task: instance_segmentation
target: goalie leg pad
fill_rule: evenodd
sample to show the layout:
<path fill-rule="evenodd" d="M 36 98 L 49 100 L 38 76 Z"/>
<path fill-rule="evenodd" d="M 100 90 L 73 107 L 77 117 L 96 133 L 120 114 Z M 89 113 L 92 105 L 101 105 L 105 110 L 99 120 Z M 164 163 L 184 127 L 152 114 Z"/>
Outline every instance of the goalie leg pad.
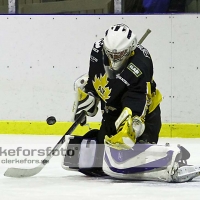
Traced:
<path fill-rule="evenodd" d="M 98 177 L 105 176 L 106 176 L 102 169 L 102 160 L 103 156 L 104 146 L 103 144 L 98 144 L 97 145 L 96 140 L 84 139 L 81 144 L 80 154 L 79 161 L 79 172 L 80 172 L 88 176 Z"/>
<path fill-rule="evenodd" d="M 179 167 L 178 162 L 180 159 L 181 152 L 180 148 L 162 145 L 142 144 L 136 144 L 132 149 L 128 150 L 118 150 L 111 147 L 105 144 L 105 151 L 103 163 L 103 171 L 110 176 L 116 178 L 122 179 L 141 180 L 153 180 L 160 181 L 173 182 L 173 177 L 177 172 Z"/>
<path fill-rule="evenodd" d="M 61 161 L 61 165 L 63 169 L 67 170 L 78 171 L 79 154 L 81 142 L 82 141 L 82 137 L 67 135 L 65 137 L 65 141 L 63 151 L 63 156 Z"/>
<path fill-rule="evenodd" d="M 63 149 L 64 155 L 62 161 L 62 168 L 63 168 L 67 170 L 74 170 L 78 171 L 80 169 L 85 168 L 89 168 L 98 167 L 96 162 L 96 158 L 97 150 L 96 140 L 92 139 L 83 139 L 82 137 L 72 136 L 66 136 L 65 139 L 66 141 L 64 151 Z"/>
<path fill-rule="evenodd" d="M 95 137 L 97 135 L 98 131 L 99 130 L 90 130 L 86 135 L 82 137 L 76 136 L 66 136 L 64 154 L 61 165 L 63 169 L 68 170 L 78 171 L 85 174 L 85 175 L 94 176 L 105 176 L 105 174 L 102 170 L 102 162 L 104 149 L 104 145 L 102 144 L 97 144 Z"/>
<path fill-rule="evenodd" d="M 79 162 L 79 166 L 80 170 L 82 168 L 90 168 L 95 167 L 95 163 L 96 147 L 96 141 L 94 140 L 85 139 L 81 142 Z"/>

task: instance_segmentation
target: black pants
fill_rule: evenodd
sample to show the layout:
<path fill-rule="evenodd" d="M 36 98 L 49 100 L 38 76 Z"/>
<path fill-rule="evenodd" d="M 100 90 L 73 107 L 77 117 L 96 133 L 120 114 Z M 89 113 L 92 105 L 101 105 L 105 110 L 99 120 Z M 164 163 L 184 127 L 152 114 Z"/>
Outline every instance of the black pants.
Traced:
<path fill-rule="evenodd" d="M 143 142 L 156 143 L 158 142 L 159 134 L 161 127 L 162 123 L 161 122 L 161 115 L 160 106 L 157 106 L 157 107 L 154 111 L 149 114 L 146 115 L 145 122 L 145 129 L 143 134 L 138 138 L 136 142 L 145 141 Z M 102 124 L 98 133 L 97 140 L 100 144 L 103 144 L 104 142 L 105 135 L 108 135 L 109 137 L 116 134 L 115 121 L 117 120 L 118 116 L 108 116 L 108 115 L 104 117 L 102 121 Z"/>

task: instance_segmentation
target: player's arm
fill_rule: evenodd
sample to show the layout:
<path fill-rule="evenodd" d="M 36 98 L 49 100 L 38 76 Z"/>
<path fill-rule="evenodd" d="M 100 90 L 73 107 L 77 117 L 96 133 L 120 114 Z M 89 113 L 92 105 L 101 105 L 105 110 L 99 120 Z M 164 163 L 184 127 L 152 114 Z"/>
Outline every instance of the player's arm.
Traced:
<path fill-rule="evenodd" d="M 73 110 L 74 114 L 73 119 L 74 117 L 74 120 L 78 117 L 83 110 L 86 111 L 87 115 L 91 117 L 95 116 L 98 110 L 99 97 L 98 96 L 94 88 L 92 81 L 96 73 L 96 71 L 99 67 L 100 64 L 101 66 L 101 60 L 99 59 L 101 51 L 102 46 L 101 41 L 96 42 L 93 47 L 90 56 L 90 62 L 89 71 L 87 75 L 84 75 L 75 81 L 75 88 L 74 86 L 75 92 L 75 101 Z M 86 117 L 81 124 L 83 126 L 86 122 Z"/>
<path fill-rule="evenodd" d="M 77 79 L 74 84 L 75 98 L 75 99 L 72 112 L 73 112 L 73 121 L 79 116 L 82 111 L 86 111 L 86 115 L 91 117 L 95 116 L 98 110 L 98 106 L 99 100 L 92 92 L 86 92 L 85 89 L 86 86 L 88 81 L 88 75 L 86 74 Z M 86 121 L 86 116 L 85 118 L 81 123 L 81 125 L 85 125 Z"/>
<path fill-rule="evenodd" d="M 141 75 L 137 77 L 133 77 L 132 79 L 132 83 L 128 88 L 128 89 L 121 99 L 123 110 L 118 118 L 115 123 L 117 134 L 110 138 L 106 137 L 107 143 L 114 144 L 114 145 L 118 144 L 123 148 L 128 148 L 132 147 L 135 143 L 137 138 L 141 136 L 143 134 L 145 127 L 145 117 L 148 107 L 148 100 L 146 94 L 146 80 L 145 75 L 144 76 L 141 72 Z"/>

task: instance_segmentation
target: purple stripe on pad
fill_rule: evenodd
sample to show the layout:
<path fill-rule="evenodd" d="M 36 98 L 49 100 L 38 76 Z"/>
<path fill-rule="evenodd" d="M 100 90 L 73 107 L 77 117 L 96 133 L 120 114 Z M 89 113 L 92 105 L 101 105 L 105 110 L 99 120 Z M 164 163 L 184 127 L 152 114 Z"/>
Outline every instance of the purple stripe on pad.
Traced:
<path fill-rule="evenodd" d="M 112 148 L 110 148 L 110 152 L 113 159 L 117 162 L 123 162 L 138 155 L 143 152 L 147 149 L 151 147 L 153 145 L 151 144 L 135 144 L 133 148 L 129 150 L 119 150 Z"/>
<path fill-rule="evenodd" d="M 117 168 L 112 166 L 109 160 L 106 152 L 105 151 L 104 159 L 108 166 L 109 166 L 110 170 L 116 173 L 127 174 L 132 174 L 137 173 L 144 172 L 156 169 L 159 170 L 163 170 L 161 169 L 166 168 L 171 161 L 173 153 L 173 151 L 168 151 L 166 156 L 162 158 L 155 161 L 153 161 L 143 165 L 138 165 L 137 167 L 133 167 L 121 169 Z"/>

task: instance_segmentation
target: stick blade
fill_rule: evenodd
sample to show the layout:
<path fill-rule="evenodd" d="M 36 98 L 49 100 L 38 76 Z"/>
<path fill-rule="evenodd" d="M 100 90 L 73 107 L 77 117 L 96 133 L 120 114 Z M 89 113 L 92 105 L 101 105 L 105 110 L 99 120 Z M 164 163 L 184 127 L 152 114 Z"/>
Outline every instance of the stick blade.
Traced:
<path fill-rule="evenodd" d="M 33 176 L 37 174 L 43 169 L 43 165 L 41 165 L 39 166 L 31 169 L 27 169 L 13 168 L 9 168 L 5 171 L 4 176 L 8 177 L 19 178 L 29 177 Z"/>

